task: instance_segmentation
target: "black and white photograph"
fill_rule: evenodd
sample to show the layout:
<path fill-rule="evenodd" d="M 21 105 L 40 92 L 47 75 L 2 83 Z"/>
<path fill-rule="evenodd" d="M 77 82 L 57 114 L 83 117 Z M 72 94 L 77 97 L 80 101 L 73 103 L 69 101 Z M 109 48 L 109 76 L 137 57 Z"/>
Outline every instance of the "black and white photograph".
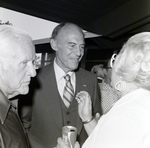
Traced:
<path fill-rule="evenodd" d="M 0 148 L 150 148 L 150 0 L 0 0 Z"/>

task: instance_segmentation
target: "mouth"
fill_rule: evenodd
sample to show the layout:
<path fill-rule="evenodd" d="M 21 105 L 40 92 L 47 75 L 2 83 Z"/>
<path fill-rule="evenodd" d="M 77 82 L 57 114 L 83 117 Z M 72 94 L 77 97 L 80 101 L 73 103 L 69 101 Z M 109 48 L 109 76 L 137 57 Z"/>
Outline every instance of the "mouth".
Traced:
<path fill-rule="evenodd" d="M 24 82 L 24 83 L 29 85 L 30 83 L 30 81 L 28 81 Z"/>
<path fill-rule="evenodd" d="M 78 58 L 76 59 L 72 59 L 72 61 L 77 63 L 81 60 Z"/>

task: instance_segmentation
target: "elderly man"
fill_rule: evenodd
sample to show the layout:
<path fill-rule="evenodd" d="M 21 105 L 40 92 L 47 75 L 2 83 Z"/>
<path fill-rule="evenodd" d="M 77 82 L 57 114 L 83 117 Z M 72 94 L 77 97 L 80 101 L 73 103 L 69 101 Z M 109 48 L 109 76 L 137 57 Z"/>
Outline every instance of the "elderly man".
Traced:
<path fill-rule="evenodd" d="M 11 103 L 9 99 L 19 94 L 27 94 L 29 90 L 29 85 L 31 78 L 32 77 L 36 76 L 36 72 L 34 67 L 35 53 L 35 48 L 29 35 L 23 31 L 11 26 L 5 25 L 0 25 L 0 147 L 3 148 L 28 148 L 29 146 L 28 141 L 21 123 L 16 111 L 16 107 Z"/>

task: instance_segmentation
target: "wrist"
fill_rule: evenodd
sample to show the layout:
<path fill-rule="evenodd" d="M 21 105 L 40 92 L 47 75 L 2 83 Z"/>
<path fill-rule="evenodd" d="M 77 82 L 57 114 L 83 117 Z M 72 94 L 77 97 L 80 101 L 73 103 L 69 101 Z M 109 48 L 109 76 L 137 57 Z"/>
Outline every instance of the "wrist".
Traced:
<path fill-rule="evenodd" d="M 81 122 L 84 124 L 87 124 L 91 122 L 94 118 L 94 116 L 93 116 L 89 119 Z"/>

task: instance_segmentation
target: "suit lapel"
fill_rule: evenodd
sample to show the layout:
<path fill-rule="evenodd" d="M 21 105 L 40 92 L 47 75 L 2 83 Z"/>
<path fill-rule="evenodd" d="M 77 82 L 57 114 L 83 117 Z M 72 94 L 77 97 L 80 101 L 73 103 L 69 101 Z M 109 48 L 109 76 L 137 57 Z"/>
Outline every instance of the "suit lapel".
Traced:
<path fill-rule="evenodd" d="M 77 93 L 82 90 L 88 91 L 86 90 L 88 90 L 88 86 L 86 81 L 88 80 L 85 78 L 86 76 L 86 74 L 81 72 L 83 71 L 79 70 L 77 73 L 76 71 L 76 93 Z"/>
<path fill-rule="evenodd" d="M 47 75 L 44 76 L 45 82 L 44 81 L 45 85 L 46 88 L 44 89 L 46 90 L 45 93 L 45 103 L 50 105 L 46 105 L 45 107 L 49 107 L 48 108 L 50 114 L 53 118 L 57 126 L 61 133 L 63 124 L 62 113 L 60 103 L 60 97 L 57 87 L 56 80 L 54 72 L 53 64 L 50 64 L 50 65 Z"/>

